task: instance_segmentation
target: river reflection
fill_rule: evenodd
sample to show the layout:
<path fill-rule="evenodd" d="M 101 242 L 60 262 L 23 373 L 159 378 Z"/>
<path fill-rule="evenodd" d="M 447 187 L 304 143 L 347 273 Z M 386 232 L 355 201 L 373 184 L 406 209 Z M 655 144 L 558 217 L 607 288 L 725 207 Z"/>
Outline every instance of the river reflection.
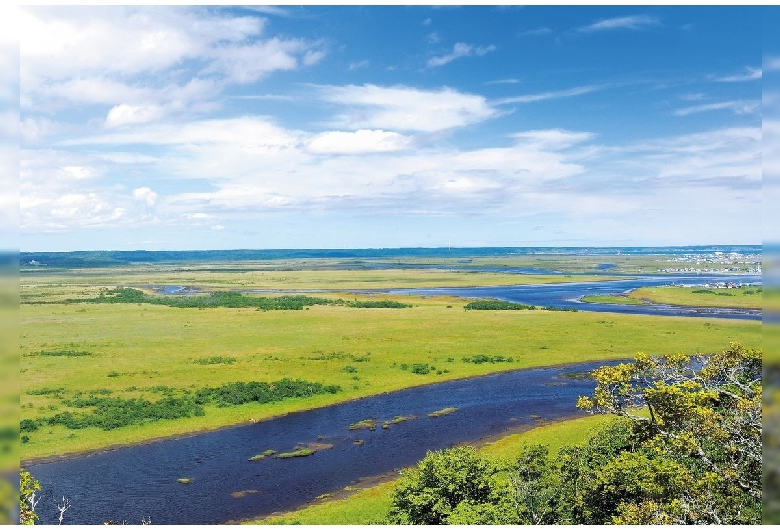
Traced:
<path fill-rule="evenodd" d="M 99 524 L 110 519 L 137 524 L 146 516 L 155 524 L 214 524 L 260 516 L 296 507 L 322 494 L 342 489 L 363 477 L 396 472 L 398 468 L 416 464 L 428 450 L 440 449 L 507 431 L 518 426 L 576 415 L 576 397 L 592 392 L 593 380 L 573 376 L 608 363 L 600 362 L 563 367 L 522 370 L 430 385 L 293 414 L 259 423 L 160 442 L 104 452 L 85 457 L 28 466 L 29 471 L 44 484 L 43 498 L 38 508 L 43 524 L 56 524 L 58 513 L 53 499 L 68 496 L 73 506 L 66 514 L 66 523 Z M 297 445 L 315 443 L 334 446 L 304 458 L 277 459 L 269 458 L 252 462 L 248 458 L 269 449 L 288 452 Z M 373 430 L 349 430 L 350 425 L 365 419 L 388 421 L 398 416 L 417 417 L 382 429 L 381 423 Z M 458 407 L 456 412 L 431 419 L 427 414 L 448 407 Z M 178 478 L 190 478 L 190 484 L 180 484 Z"/>

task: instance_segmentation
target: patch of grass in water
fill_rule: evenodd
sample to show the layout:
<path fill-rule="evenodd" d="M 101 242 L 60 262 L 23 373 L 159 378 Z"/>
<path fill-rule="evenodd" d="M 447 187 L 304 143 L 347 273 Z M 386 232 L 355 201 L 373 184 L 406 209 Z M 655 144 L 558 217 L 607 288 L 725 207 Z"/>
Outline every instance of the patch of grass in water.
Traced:
<path fill-rule="evenodd" d="M 349 426 L 349 430 L 355 430 L 364 429 L 375 430 L 376 426 L 379 422 L 377 420 L 369 419 L 365 419 L 358 422 L 354 423 Z"/>
<path fill-rule="evenodd" d="M 190 478 L 178 478 L 177 481 L 179 483 L 184 484 L 188 484 L 192 481 L 191 480 Z"/>
<path fill-rule="evenodd" d="M 454 407 L 450 407 L 435 411 L 426 415 L 429 417 L 434 418 L 453 413 L 459 410 L 458 408 Z"/>
<path fill-rule="evenodd" d="M 255 455 L 249 458 L 248 461 L 258 461 L 266 458 L 275 454 L 276 454 L 276 451 L 272 449 L 269 449 L 258 455 Z"/>
<path fill-rule="evenodd" d="M 312 449 L 308 448 L 304 448 L 293 451 L 284 453 L 278 453 L 272 457 L 281 459 L 301 457 L 306 457 L 311 455 L 315 453 L 316 451 Z"/>

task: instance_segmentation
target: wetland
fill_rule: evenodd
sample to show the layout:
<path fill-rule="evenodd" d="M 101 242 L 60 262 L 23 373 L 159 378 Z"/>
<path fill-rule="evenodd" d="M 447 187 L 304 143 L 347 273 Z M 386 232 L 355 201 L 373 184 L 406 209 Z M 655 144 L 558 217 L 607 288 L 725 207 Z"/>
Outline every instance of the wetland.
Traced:
<path fill-rule="evenodd" d="M 288 509 L 352 485 L 359 477 L 387 473 L 416 461 L 429 449 L 443 446 L 427 441 L 431 435 L 415 431 L 434 422 L 457 422 L 470 416 L 471 405 L 458 401 L 459 390 L 438 390 L 438 398 L 423 406 L 390 406 L 369 414 L 368 408 L 341 421 L 312 420 L 337 415 L 336 407 L 364 407 L 373 400 L 385 407 L 398 392 L 425 394 L 447 386 L 489 384 L 480 391 L 489 406 L 504 406 L 492 391 L 498 377 L 527 373 L 522 370 L 625 359 L 640 351 L 653 355 L 710 352 L 734 340 L 749 346 L 760 346 L 761 327 L 748 303 L 729 307 L 685 307 L 684 300 L 653 299 L 631 309 L 666 306 L 675 310 L 625 312 L 622 305 L 582 302 L 583 295 L 623 295 L 637 287 L 654 289 L 682 281 L 678 274 L 633 275 L 664 259 L 655 255 L 609 256 L 609 268 L 603 255 L 475 256 L 471 258 L 399 257 L 357 266 L 353 258 L 306 258 L 256 262 L 188 262 L 69 267 L 22 267 L 20 281 L 21 458 L 54 494 L 81 500 L 71 519 L 91 523 L 152 515 L 145 491 L 184 496 L 206 491 L 225 496 L 226 511 L 210 508 L 187 522 L 226 522 Z M 521 404 L 527 393 L 516 389 L 504 412 L 476 414 L 461 438 L 447 437 L 446 444 L 463 443 L 504 432 L 528 420 L 564 418 L 574 414 L 576 397 L 548 393 L 537 414 Z M 299 466 L 306 471 L 362 450 L 369 466 L 331 479 L 284 483 L 282 498 L 265 503 L 267 486 L 257 466 Z M 87 510 L 90 477 L 72 478 L 45 469 L 86 469 L 100 462 L 100 474 L 113 478 L 112 495 Z M 120 468 L 134 469 L 124 455 L 146 450 L 181 453 L 182 461 L 158 473 L 142 467 L 130 478 Z M 292 380 L 307 390 L 272 400 L 225 397 L 227 388 L 249 396 L 274 388 Z M 166 404 L 193 404 L 192 414 L 126 416 L 137 406 L 162 407 Z M 230 484 L 217 482 L 223 457 L 255 473 Z M 395 444 L 405 431 L 410 445 L 397 457 L 384 459 L 371 452 L 385 442 Z M 543 384 L 546 393 L 589 384 L 587 378 L 565 377 Z M 107 413 L 137 418 L 122 424 L 64 422 Z M 227 433 L 243 432 L 256 443 L 235 451 Z M 302 427 L 274 427 L 274 439 L 266 438 L 268 425 L 293 425 L 296 421 L 321 427 L 303 433 Z M 508 305 L 466 310 L 474 300 L 503 300 Z M 375 427 L 350 432 L 349 426 L 367 420 Z M 294 306 L 270 299 L 298 300 L 321 302 Z M 688 298 L 729 299 L 733 297 L 688 293 Z M 746 282 L 756 279 L 745 274 L 727 276 Z M 155 511 L 154 522 L 169 521 Z M 562 412 L 550 409 L 560 401 Z"/>

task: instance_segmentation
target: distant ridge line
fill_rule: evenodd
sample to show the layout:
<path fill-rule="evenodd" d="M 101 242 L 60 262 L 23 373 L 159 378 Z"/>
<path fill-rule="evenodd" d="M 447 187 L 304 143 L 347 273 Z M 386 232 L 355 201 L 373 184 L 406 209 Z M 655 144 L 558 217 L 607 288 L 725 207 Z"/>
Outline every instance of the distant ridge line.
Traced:
<path fill-rule="evenodd" d="M 546 254 L 573 255 L 607 255 L 626 254 L 630 255 L 653 254 L 703 254 L 717 252 L 762 253 L 762 245 L 704 245 L 700 246 L 626 247 L 419 247 L 397 248 L 331 249 L 258 249 L 157 251 L 143 250 L 120 251 L 24 252 L 19 253 L 20 266 L 46 265 L 56 267 L 73 267 L 84 266 L 101 267 L 127 265 L 137 263 L 252 261 L 316 258 L 365 259 L 427 257 L 477 257 Z"/>

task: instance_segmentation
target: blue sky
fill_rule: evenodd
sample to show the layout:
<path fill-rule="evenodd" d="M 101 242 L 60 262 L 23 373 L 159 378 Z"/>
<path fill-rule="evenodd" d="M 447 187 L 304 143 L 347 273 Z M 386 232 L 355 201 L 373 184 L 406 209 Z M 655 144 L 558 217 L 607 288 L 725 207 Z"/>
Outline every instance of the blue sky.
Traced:
<path fill-rule="evenodd" d="M 778 65 L 762 56 L 762 12 L 760 8 L 640 6 L 534 6 L 524 7 L 320 6 L 265 7 L 22 7 L 19 17 L 21 153 L 20 157 L 20 250 L 291 248 L 339 248 L 425 246 L 534 246 L 756 244 L 762 241 L 762 63 Z"/>

